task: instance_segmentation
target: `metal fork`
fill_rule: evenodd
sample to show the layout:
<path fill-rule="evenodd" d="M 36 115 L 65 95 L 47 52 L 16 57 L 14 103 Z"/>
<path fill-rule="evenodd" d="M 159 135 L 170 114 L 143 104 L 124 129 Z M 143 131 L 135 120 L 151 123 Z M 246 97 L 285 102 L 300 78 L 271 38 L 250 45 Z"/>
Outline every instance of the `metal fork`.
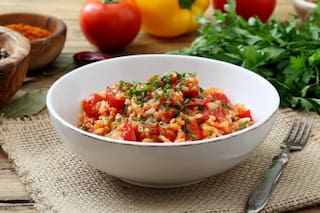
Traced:
<path fill-rule="evenodd" d="M 283 171 L 284 166 L 288 161 L 288 155 L 290 151 L 302 150 L 306 143 L 308 139 L 311 129 L 313 121 L 309 119 L 305 118 L 304 119 L 300 118 L 301 119 L 294 119 L 281 145 L 282 150 L 280 154 L 273 158 L 273 162 L 264 178 L 262 182 L 250 196 L 247 203 L 246 208 L 246 213 L 256 213 L 262 210 L 267 203 L 271 194 L 273 188 Z"/>

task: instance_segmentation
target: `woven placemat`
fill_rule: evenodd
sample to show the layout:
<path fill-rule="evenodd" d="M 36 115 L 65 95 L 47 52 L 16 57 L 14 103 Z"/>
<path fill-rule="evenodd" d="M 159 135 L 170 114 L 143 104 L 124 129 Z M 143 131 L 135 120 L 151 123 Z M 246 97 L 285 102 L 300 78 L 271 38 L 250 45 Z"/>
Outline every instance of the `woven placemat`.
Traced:
<path fill-rule="evenodd" d="M 236 167 L 217 176 L 209 178 L 197 184 L 186 187 L 171 189 L 151 189 L 130 185 L 95 169 L 91 167 L 81 160 L 60 141 L 52 127 L 47 112 L 22 120 L 17 120 L 1 118 L 0 122 L 0 144 L 12 161 L 18 174 L 26 185 L 36 203 L 36 208 L 42 212 L 172 212 L 243 212 L 245 204 L 249 195 L 263 177 L 273 158 L 280 151 L 279 144 L 283 138 L 289 123 L 298 113 L 288 109 L 282 109 L 278 111 L 274 127 L 265 141 L 249 158 Z M 314 117 L 314 124 L 308 144 L 302 151 L 290 154 L 290 159 L 279 182 L 275 188 L 271 198 L 263 212 L 281 212 L 291 210 L 296 210 L 303 207 L 320 204 L 320 132 L 320 116 L 314 113 L 305 113 L 310 117 Z"/>

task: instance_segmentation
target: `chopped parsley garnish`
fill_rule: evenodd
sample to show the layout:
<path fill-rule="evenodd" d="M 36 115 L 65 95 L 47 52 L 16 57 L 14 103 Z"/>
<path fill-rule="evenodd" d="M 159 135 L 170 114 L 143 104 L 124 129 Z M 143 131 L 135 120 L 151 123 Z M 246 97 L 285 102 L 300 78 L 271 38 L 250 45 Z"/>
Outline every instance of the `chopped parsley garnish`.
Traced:
<path fill-rule="evenodd" d="M 184 100 L 184 104 L 188 104 L 191 100 L 192 99 L 187 98 Z"/>
<path fill-rule="evenodd" d="M 118 113 L 115 118 L 115 121 L 120 122 L 121 122 L 121 115 Z"/>
<path fill-rule="evenodd" d="M 191 129 L 185 128 L 185 132 L 188 137 L 192 137 L 193 139 L 197 139 L 197 136 L 193 134 L 192 133 L 190 130 Z"/>
<path fill-rule="evenodd" d="M 244 121 L 240 126 L 239 128 L 242 129 L 246 128 L 248 125 L 248 121 Z"/>
<path fill-rule="evenodd" d="M 89 128 L 87 127 L 89 126 L 83 125 L 82 128 L 84 131 L 88 131 Z"/>
<path fill-rule="evenodd" d="M 160 126 L 165 129 L 169 127 L 169 125 L 167 124 L 161 123 Z"/>

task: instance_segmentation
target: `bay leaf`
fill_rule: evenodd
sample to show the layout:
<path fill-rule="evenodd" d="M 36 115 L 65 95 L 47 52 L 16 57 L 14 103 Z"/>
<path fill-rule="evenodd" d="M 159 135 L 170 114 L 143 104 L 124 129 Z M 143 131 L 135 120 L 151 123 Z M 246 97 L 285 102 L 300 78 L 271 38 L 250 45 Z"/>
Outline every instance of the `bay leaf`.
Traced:
<path fill-rule="evenodd" d="M 46 107 L 46 97 L 48 90 L 47 88 L 40 88 L 38 89 L 31 90 L 27 92 L 22 96 L 14 100 L 8 104 L 0 108 L 0 114 L 4 114 L 4 117 L 11 118 L 18 118 L 26 116 L 31 116 L 38 113 L 39 112 Z"/>

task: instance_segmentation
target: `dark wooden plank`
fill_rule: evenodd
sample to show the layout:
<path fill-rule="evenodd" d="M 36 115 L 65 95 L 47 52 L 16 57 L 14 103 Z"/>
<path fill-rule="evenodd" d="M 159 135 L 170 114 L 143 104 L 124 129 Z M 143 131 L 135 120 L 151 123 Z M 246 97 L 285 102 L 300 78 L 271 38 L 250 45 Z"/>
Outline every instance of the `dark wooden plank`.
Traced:
<path fill-rule="evenodd" d="M 8 159 L 7 154 L 0 148 L 0 208 L 1 212 L 5 212 L 2 210 L 14 211 L 19 209 L 22 211 L 29 210 L 34 212 L 34 202 L 30 196 L 29 192 L 27 191 L 25 185 L 21 181 L 14 169 L 11 163 Z"/>

